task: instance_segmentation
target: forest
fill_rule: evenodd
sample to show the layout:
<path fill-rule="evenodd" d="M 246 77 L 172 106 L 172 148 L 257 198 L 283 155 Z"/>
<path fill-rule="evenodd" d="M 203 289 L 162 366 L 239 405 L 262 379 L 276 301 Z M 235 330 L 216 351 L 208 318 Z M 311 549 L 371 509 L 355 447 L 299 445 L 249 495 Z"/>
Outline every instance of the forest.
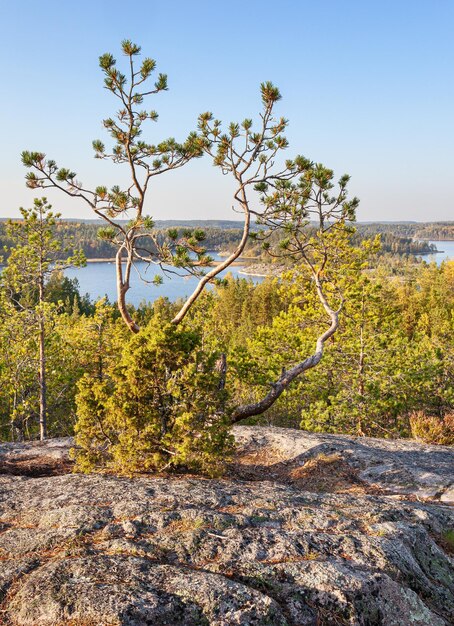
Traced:
<path fill-rule="evenodd" d="M 454 263 L 428 264 L 411 256 L 432 250 L 421 238 L 450 236 L 452 224 L 356 225 L 357 198 L 348 196 L 349 176 L 336 179 L 332 170 L 300 155 L 284 160 L 280 154 L 289 148 L 284 133 L 288 121 L 273 114 L 281 93 L 271 82 L 260 86 L 262 110 L 257 118 L 225 126 L 209 112 L 200 115 L 197 128 L 181 144 L 172 139 L 151 145 L 140 138 L 143 124 L 157 119 L 157 112 L 139 108 L 146 97 L 167 89 L 167 77 L 160 73 L 149 90 L 142 86 L 155 72 L 155 61 L 146 57 L 136 66 L 141 47 L 124 40 L 121 51 L 128 59 L 128 77 L 118 70 L 112 54 L 99 57 L 106 88 L 121 100 L 122 108 L 103 123 L 114 144 L 109 150 L 100 139 L 92 142 L 96 158 L 131 168 L 131 187 L 85 189 L 73 170 L 59 166 L 42 152 L 23 151 L 27 187 L 43 194 L 49 187 L 88 204 L 101 223 L 63 222 L 42 194 L 30 209 L 21 209 L 21 219 L 0 224 L 5 256 L 0 282 L 0 437 L 7 442 L 75 434 L 75 467 L 82 471 L 109 469 L 122 473 L 182 469 L 218 475 L 233 452 L 232 423 L 286 425 L 311 431 L 385 437 L 415 437 L 436 444 L 454 443 Z M 159 227 L 145 212 L 145 199 L 154 178 L 204 156 L 236 183 L 233 199 L 243 216 L 240 228 L 203 228 L 198 224 Z M 132 272 L 143 262 L 199 278 L 197 286 L 188 300 L 172 302 L 164 298 L 132 308 L 128 301 Z M 89 258 L 116 258 L 111 274 L 117 285 L 118 302 L 92 301 L 64 273 L 66 268 L 83 265 Z M 245 279 L 218 278 L 239 257 L 246 255 L 282 264 L 282 273 L 257 285 Z M 213 268 L 209 250 L 225 251 L 225 260 Z"/>
<path fill-rule="evenodd" d="M 228 366 L 222 400 L 232 406 L 258 401 L 284 368 L 298 361 L 300 354 L 308 354 L 325 324 L 322 309 L 308 275 L 296 266 L 281 275 L 254 286 L 251 280 L 227 278 L 210 291 L 203 293 L 185 321 L 184 330 L 171 330 L 171 321 L 183 304 L 162 298 L 129 310 L 143 330 L 133 336 L 122 321 L 116 305 L 102 300 L 94 302 L 79 293 L 77 282 L 64 277 L 64 266 L 84 262 L 81 253 L 63 261 L 52 261 L 44 270 L 44 290 L 40 297 L 37 279 L 41 271 L 29 260 L 38 252 L 33 241 L 24 246 L 24 231 L 32 218 L 31 212 L 7 226 L 14 245 L 2 275 L 0 307 L 0 424 L 2 441 L 38 438 L 40 426 L 40 332 L 45 334 L 47 436 L 76 435 L 86 454 L 78 459 L 82 467 L 91 469 L 106 462 L 92 454 L 93 443 L 115 442 L 122 452 L 110 460 L 119 470 L 132 463 L 127 441 L 133 442 L 136 469 L 152 449 L 149 430 L 157 420 L 145 412 L 145 405 L 155 393 L 148 377 L 153 370 L 158 388 L 174 398 L 168 403 L 180 407 L 190 398 L 191 408 L 209 400 L 209 388 L 216 399 L 218 393 L 214 364 L 224 354 Z M 395 256 L 393 262 L 377 253 L 377 240 L 343 261 L 340 286 L 347 300 L 338 332 L 331 340 L 321 363 L 296 382 L 262 415 L 246 419 L 246 423 L 299 427 L 312 431 L 384 437 L 415 436 L 434 443 L 453 443 L 454 359 L 452 336 L 454 313 L 454 262 L 422 264 Z M 216 422 L 216 436 L 226 436 L 226 441 L 210 442 L 209 461 L 203 461 L 203 454 L 191 448 L 192 461 L 188 457 L 186 436 L 174 437 L 174 429 L 188 430 L 192 438 L 199 427 L 206 436 L 206 424 L 191 423 L 188 411 L 182 414 L 189 424 L 178 424 L 179 415 L 169 418 L 170 438 L 165 447 L 184 464 L 211 470 L 216 447 L 227 456 L 228 423 L 223 431 Z M 61 256 L 59 221 L 47 214 L 45 228 L 50 258 Z M 117 415 L 120 405 L 110 415 L 104 405 L 113 387 L 124 394 L 120 401 L 128 408 L 120 425 Z M 167 368 L 176 355 L 184 373 L 156 371 L 156 360 Z M 139 405 L 129 414 L 132 398 Z M 157 464 L 168 464 L 168 454 Z M 29 275 L 24 272 L 25 254 Z"/>
<path fill-rule="evenodd" d="M 428 255 L 434 251 L 434 246 L 428 243 L 426 239 L 445 240 L 454 239 L 454 223 L 433 223 L 411 225 L 396 223 L 392 225 L 384 225 L 379 223 L 363 224 L 356 224 L 355 240 L 367 239 L 381 234 L 381 243 L 380 254 L 391 253 L 401 255 Z M 115 247 L 109 242 L 97 236 L 103 222 L 68 220 L 61 220 L 57 226 L 54 236 L 61 242 L 69 242 L 78 249 L 82 250 L 87 259 L 112 259 L 115 255 Z M 223 252 L 233 249 L 241 234 L 241 222 L 231 221 L 201 220 L 184 222 L 168 220 L 169 221 L 156 221 L 155 230 L 158 237 L 163 238 L 169 229 L 176 228 L 180 230 L 195 228 L 200 228 L 205 232 L 204 246 L 211 251 Z M 7 258 L 13 243 L 7 236 L 6 221 L 0 221 L 0 246 L 3 251 L 3 259 Z M 245 255 L 255 257 L 265 262 L 271 258 L 251 239 L 244 250 Z"/>

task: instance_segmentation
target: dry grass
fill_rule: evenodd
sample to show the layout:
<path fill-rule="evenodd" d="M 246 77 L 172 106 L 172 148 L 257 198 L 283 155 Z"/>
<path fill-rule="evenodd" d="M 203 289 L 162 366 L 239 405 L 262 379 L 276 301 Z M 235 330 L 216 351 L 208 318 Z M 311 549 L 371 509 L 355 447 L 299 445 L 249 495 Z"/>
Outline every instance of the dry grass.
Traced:
<path fill-rule="evenodd" d="M 327 557 L 315 551 L 310 551 L 305 554 L 298 556 L 290 556 L 284 559 L 280 558 L 273 559 L 259 560 L 260 563 L 266 565 L 275 565 L 285 563 L 301 563 L 301 562 L 318 560 L 322 559 L 323 560 Z"/>
<path fill-rule="evenodd" d="M 4 460 L 0 461 L 0 474 L 14 475 L 19 476 L 36 477 L 55 476 L 72 473 L 73 463 L 67 460 L 57 459 L 47 456 L 41 456 L 33 459 L 28 458 L 24 459 L 19 457 L 13 460 Z"/>
<path fill-rule="evenodd" d="M 203 529 L 209 527 L 202 518 L 183 518 L 171 521 L 163 530 L 163 532 L 173 534 L 179 534 L 192 531 Z"/>
<path fill-rule="evenodd" d="M 245 504 L 238 504 L 236 505 L 226 505 L 218 508 L 217 510 L 222 513 L 232 514 L 233 515 L 237 514 L 241 514 L 245 508 Z"/>
<path fill-rule="evenodd" d="M 320 454 L 315 457 L 307 461 L 304 465 L 293 468 L 289 472 L 289 479 L 296 485 L 306 490 L 316 492 L 343 493 L 355 493 L 359 494 L 370 493 L 376 493 L 378 490 L 372 487 L 363 481 L 358 477 L 358 472 L 345 461 L 340 454 Z"/>
<path fill-rule="evenodd" d="M 258 449 L 249 448 L 242 451 L 237 456 L 235 464 L 243 466 L 259 466 L 257 465 L 268 467 L 286 460 L 286 457 L 281 450 L 270 447 L 266 447 Z"/>
<path fill-rule="evenodd" d="M 454 412 L 446 415 L 442 418 L 426 414 L 422 411 L 415 411 L 410 416 L 410 425 L 412 436 L 427 444 L 438 445 L 454 445 Z"/>
<path fill-rule="evenodd" d="M 242 479 L 255 481 L 268 480 L 294 485 L 304 490 L 318 493 L 323 492 L 334 493 L 377 494 L 383 492 L 378 488 L 370 485 L 359 478 L 357 470 L 351 466 L 339 453 L 329 454 L 320 454 L 312 458 L 306 459 L 297 458 L 291 459 L 283 457 L 282 452 L 269 448 L 262 448 L 255 451 L 250 449 L 239 455 L 231 467 L 232 474 Z"/>

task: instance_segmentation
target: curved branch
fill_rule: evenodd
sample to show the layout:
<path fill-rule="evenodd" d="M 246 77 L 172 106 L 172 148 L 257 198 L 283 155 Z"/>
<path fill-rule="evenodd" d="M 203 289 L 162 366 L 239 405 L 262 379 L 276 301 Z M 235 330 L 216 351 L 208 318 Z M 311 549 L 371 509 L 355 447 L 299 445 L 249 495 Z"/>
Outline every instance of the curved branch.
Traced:
<path fill-rule="evenodd" d="M 222 271 L 230 266 L 242 253 L 247 243 L 250 229 L 250 212 L 243 184 L 240 189 L 242 198 L 240 198 L 244 213 L 244 222 L 242 238 L 234 252 L 221 263 L 201 278 L 195 289 L 186 301 L 172 321 L 173 324 L 177 325 L 183 320 L 191 307 L 203 291 L 204 287 L 218 275 Z"/>
<path fill-rule="evenodd" d="M 273 405 L 283 392 L 288 388 L 292 381 L 308 370 L 318 365 L 323 355 L 325 342 L 336 332 L 339 326 L 339 315 L 343 306 L 343 301 L 337 311 L 333 310 L 330 306 L 323 291 L 318 276 L 314 277 L 317 293 L 324 308 L 330 317 L 331 321 L 330 327 L 317 338 L 316 345 L 314 353 L 292 368 L 283 372 L 277 381 L 271 384 L 271 389 L 261 401 L 237 407 L 233 412 L 231 416 L 231 422 L 236 423 L 249 417 L 262 414 Z"/>

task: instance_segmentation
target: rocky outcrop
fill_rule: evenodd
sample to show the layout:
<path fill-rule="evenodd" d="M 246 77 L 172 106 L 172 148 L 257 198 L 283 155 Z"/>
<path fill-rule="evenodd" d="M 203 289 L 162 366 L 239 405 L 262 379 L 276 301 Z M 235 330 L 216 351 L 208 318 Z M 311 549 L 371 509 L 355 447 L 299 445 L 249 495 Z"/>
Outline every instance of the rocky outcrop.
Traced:
<path fill-rule="evenodd" d="M 409 439 L 397 440 L 314 433 L 286 428 L 243 426 L 238 425 L 233 427 L 237 448 L 236 459 L 229 472 L 234 477 L 249 480 L 269 480 L 294 484 L 310 491 L 360 492 L 441 502 L 454 505 L 454 447 L 426 445 Z M 0 474 L 39 476 L 66 474 L 73 468 L 68 455 L 73 442 L 71 437 L 52 439 L 42 442 L 8 443 L 0 444 Z"/>
<path fill-rule="evenodd" d="M 335 457 L 342 461 L 345 469 L 349 469 L 354 484 L 361 485 L 368 491 L 367 487 L 384 495 L 396 495 L 413 496 L 418 499 L 436 501 L 454 505 L 454 447 L 426 445 L 407 439 L 397 440 L 314 433 L 291 429 L 270 427 L 264 428 L 245 426 L 235 426 L 234 431 L 238 449 L 238 454 L 243 466 L 256 465 L 258 477 L 265 473 L 270 479 L 278 479 L 281 475 L 296 476 L 298 468 L 307 466 L 315 459 Z"/>
<path fill-rule="evenodd" d="M 0 446 L 0 460 L 14 465 L 14 458 L 28 458 L 36 473 L 24 476 L 12 471 L 0 476 L 0 623 L 11 626 L 204 625 L 334 626 L 339 625 L 378 626 L 445 626 L 454 623 L 454 564 L 450 554 L 453 539 L 454 509 L 441 501 L 439 489 L 433 502 L 408 501 L 397 480 L 374 487 L 365 474 L 369 466 L 359 447 L 367 448 L 377 461 L 384 455 L 383 465 L 401 467 L 412 474 L 413 484 L 429 480 L 422 471 L 426 465 L 445 489 L 452 467 L 453 451 L 403 442 L 386 442 L 381 449 L 379 440 L 340 439 L 284 430 L 238 427 L 235 432 L 240 445 L 239 462 L 232 466 L 229 479 L 211 480 L 188 476 L 120 478 L 114 476 L 69 474 L 36 476 L 41 456 L 66 463 L 67 440 L 48 445 Z M 339 481 L 328 481 L 320 466 L 333 474 L 345 472 Z M 319 448 L 326 445 L 340 446 L 342 440 L 344 448 Z M 315 493 L 317 483 L 324 492 Z M 306 480 L 312 491 L 303 489 Z M 350 475 L 343 464 L 350 463 Z"/>
<path fill-rule="evenodd" d="M 72 469 L 72 464 L 69 453 L 73 443 L 73 439 L 69 436 L 64 438 L 59 438 L 49 439 L 42 442 L 22 442 L 6 443 L 0 444 L 0 474 L 5 474 L 25 476 L 49 476 L 69 473 Z"/>

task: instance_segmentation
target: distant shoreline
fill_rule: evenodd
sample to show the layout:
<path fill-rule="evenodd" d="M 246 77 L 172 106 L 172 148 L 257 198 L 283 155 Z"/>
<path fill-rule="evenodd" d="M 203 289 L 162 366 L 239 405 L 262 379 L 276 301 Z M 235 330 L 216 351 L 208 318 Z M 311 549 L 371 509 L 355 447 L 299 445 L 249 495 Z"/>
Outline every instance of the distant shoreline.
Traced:
<path fill-rule="evenodd" d="M 264 278 L 271 276 L 271 274 L 259 273 L 250 272 L 244 271 L 240 271 L 237 273 L 243 275 L 247 276 L 264 277 L 266 277 Z"/>
<path fill-rule="evenodd" d="M 94 263 L 115 263 L 117 259 L 113 258 L 90 258 L 86 260 L 87 264 Z M 219 265 L 225 261 L 219 261 L 215 260 L 208 264 L 207 267 L 215 267 Z M 228 266 L 242 266 L 245 264 L 240 261 L 234 261 Z M 122 263 L 126 263 L 126 259 L 122 259 Z"/>
<path fill-rule="evenodd" d="M 289 268 L 282 265 L 278 265 L 272 264 L 268 265 L 262 262 L 263 263 L 258 263 L 252 264 L 244 269 L 239 271 L 238 274 L 248 276 L 263 277 L 265 278 L 270 277 L 272 278 L 277 277 Z"/>

